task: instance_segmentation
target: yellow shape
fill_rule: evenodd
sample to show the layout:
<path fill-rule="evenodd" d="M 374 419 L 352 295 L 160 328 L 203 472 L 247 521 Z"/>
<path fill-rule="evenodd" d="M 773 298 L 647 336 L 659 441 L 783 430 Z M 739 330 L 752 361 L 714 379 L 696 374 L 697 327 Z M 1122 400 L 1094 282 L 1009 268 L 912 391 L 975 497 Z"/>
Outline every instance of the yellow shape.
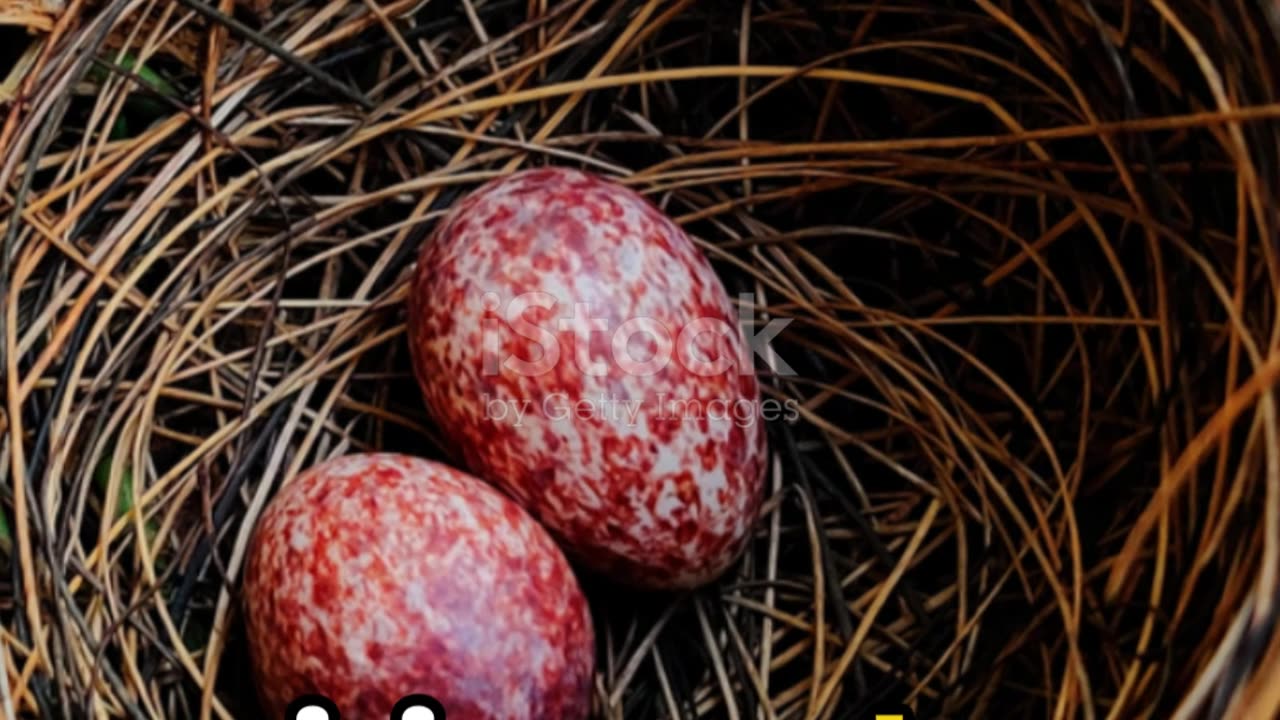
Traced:
<path fill-rule="evenodd" d="M 883 714 L 878 714 L 875 716 L 875 720 L 905 720 L 904 716 L 900 714 L 889 715 Z"/>

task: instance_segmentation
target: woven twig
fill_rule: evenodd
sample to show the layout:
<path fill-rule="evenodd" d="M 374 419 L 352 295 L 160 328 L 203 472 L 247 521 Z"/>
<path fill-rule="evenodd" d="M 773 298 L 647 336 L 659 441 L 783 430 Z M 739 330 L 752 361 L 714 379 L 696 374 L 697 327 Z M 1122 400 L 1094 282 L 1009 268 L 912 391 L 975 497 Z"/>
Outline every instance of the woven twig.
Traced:
<path fill-rule="evenodd" d="M 1253 0 L 878 0 L 862 3 L 468 0 L 457 4 L 336 0 L 238 7 L 227 1 L 69 3 L 62 21 L 30 26 L 41 33 L 0 126 L 0 511 L 0 706 L 30 717 L 257 717 L 238 613 L 238 577 L 250 527 L 282 479 L 332 454 L 375 448 L 440 455 L 411 377 L 402 333 L 404 282 L 420 242 L 457 196 L 522 164 L 585 166 L 639 188 L 691 231 L 757 320 L 791 319 L 760 368 L 768 397 L 794 408 L 795 421 L 771 426 L 770 494 L 747 557 L 720 584 L 685 596 L 638 597 L 587 577 L 601 639 L 595 718 L 848 718 L 903 701 L 924 717 L 1272 717 L 1280 712 L 1280 645 L 1274 596 L 1280 565 L 1280 448 L 1276 414 L 1278 137 L 1276 8 Z"/>

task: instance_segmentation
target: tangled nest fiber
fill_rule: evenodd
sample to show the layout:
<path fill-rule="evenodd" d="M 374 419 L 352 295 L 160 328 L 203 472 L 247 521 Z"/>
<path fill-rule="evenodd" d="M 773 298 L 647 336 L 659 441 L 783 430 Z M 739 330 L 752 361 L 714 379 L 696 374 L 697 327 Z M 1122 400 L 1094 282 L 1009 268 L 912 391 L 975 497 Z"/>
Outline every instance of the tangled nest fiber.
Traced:
<path fill-rule="evenodd" d="M 257 717 L 238 607 L 238 579 L 250 529 L 272 492 L 301 469 L 333 454 L 378 448 L 443 458 L 409 372 L 401 302 L 417 246 L 459 194 L 517 167 L 551 163 L 589 168 L 638 188 L 688 228 L 757 320 L 791 319 L 760 368 L 768 397 L 796 401 L 797 419 L 770 424 L 769 496 L 748 554 L 718 585 L 688 594 L 637 597 L 587 578 L 600 640 L 595 718 L 861 718 L 881 703 L 908 702 L 920 717 L 1269 718 L 1280 714 L 1280 430 L 1277 426 L 1280 154 L 1280 7 L 1269 0 L 665 0 L 102 0 L 25 0 L 0 7 L 0 611 L 0 709 L 6 717 Z"/>

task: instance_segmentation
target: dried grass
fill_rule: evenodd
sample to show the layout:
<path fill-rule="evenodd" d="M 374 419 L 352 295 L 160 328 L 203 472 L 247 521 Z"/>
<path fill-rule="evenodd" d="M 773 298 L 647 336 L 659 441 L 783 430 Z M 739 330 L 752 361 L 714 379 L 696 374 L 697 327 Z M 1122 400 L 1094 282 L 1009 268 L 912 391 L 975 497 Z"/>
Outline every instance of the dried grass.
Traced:
<path fill-rule="evenodd" d="M 544 0 L 341 0 L 264 3 L 71 0 L 57 20 L 20 19 L 38 32 L 0 125 L 0 398 L 0 566 L 0 707 L 6 717 L 255 717 L 237 606 L 237 577 L 251 524 L 282 479 L 331 454 L 377 447 L 439 456 L 404 357 L 401 300 L 414 249 L 450 202 L 480 181 L 529 163 L 571 163 L 616 176 L 650 195 L 697 236 L 733 290 L 751 294 L 757 319 L 794 318 L 774 350 L 798 375 L 764 372 L 770 396 L 799 401 L 800 421 L 772 426 L 771 494 L 748 557 L 721 585 L 688 595 L 636 598 L 589 579 L 601 640 L 597 718 L 854 718 L 884 702 L 908 701 L 923 716 L 1263 718 L 1280 715 L 1280 634 L 1276 631 L 1280 538 L 1280 448 L 1274 387 L 1280 376 L 1276 194 L 1278 182 L 1277 5 L 1259 0 L 871 0 L 861 3 Z"/>

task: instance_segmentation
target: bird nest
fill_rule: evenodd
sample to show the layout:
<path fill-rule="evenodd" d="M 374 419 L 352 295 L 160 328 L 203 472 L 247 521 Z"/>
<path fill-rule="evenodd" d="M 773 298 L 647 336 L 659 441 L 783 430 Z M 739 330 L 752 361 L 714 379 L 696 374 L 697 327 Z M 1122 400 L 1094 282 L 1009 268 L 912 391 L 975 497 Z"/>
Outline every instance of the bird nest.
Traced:
<path fill-rule="evenodd" d="M 299 470 L 333 455 L 377 448 L 445 458 L 410 375 L 402 303 L 417 249 L 438 218 L 469 188 L 525 165 L 566 164 L 614 177 L 647 195 L 694 236 L 757 328 L 786 321 L 759 364 L 764 393 L 794 409 L 771 423 L 766 499 L 747 555 L 717 583 L 693 592 L 639 596 L 586 577 L 599 639 L 593 718 L 855 718 L 903 702 L 921 717 L 1274 717 L 1280 708 L 1277 584 L 1280 573 L 1280 448 L 1275 386 L 1280 374 L 1278 7 L 1269 0 L 869 0 L 862 2 L 591 0 L 318 0 L 287 2 L 74 0 L 23 5 L 0 135 L 0 706 L 6 717 L 258 717 L 240 611 L 239 582 L 249 533 L 266 500 Z"/>

